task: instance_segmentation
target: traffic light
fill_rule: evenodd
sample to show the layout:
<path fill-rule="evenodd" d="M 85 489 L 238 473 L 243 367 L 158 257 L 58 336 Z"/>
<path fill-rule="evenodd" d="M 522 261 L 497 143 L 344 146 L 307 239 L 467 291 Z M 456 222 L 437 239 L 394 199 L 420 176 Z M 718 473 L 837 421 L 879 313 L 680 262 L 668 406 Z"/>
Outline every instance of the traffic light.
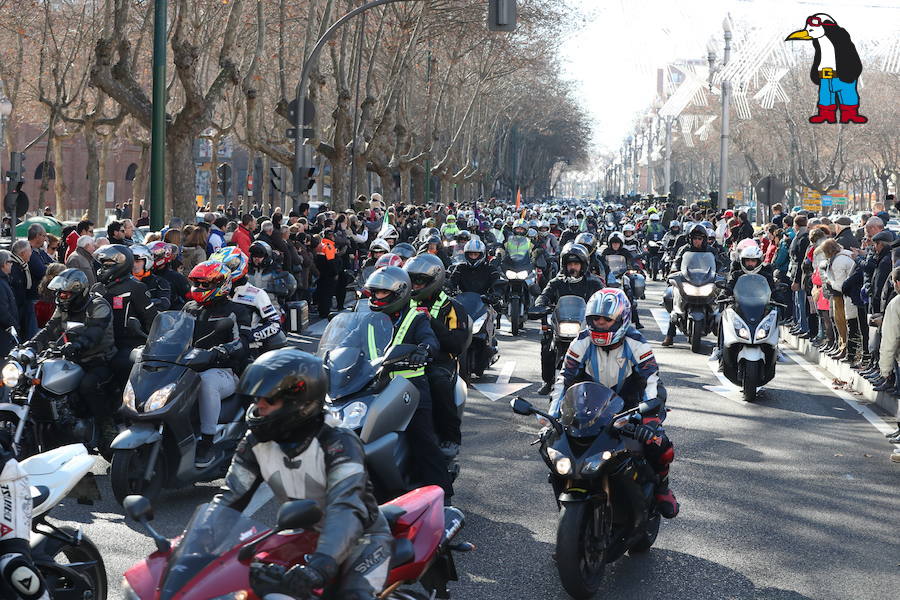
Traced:
<path fill-rule="evenodd" d="M 516 0 L 488 0 L 488 12 L 487 27 L 490 31 L 507 32 L 511 32 L 515 31 L 517 18 L 516 11 Z"/>
<path fill-rule="evenodd" d="M 270 169 L 270 179 L 271 187 L 275 190 L 280 193 L 284 191 L 283 181 L 281 177 L 280 168 L 272 167 Z"/>
<path fill-rule="evenodd" d="M 10 152 L 10 169 L 7 171 L 6 176 L 11 186 L 19 182 L 24 180 L 25 158 L 25 154 L 21 152 Z"/>
<path fill-rule="evenodd" d="M 301 194 L 309 191 L 314 185 L 316 181 L 314 177 L 316 171 L 315 167 L 300 167 L 300 176 L 298 189 Z"/>
<path fill-rule="evenodd" d="M 221 163 L 217 169 L 218 183 L 218 191 L 223 197 L 227 197 L 229 193 L 231 185 L 231 166 L 226 163 Z"/>

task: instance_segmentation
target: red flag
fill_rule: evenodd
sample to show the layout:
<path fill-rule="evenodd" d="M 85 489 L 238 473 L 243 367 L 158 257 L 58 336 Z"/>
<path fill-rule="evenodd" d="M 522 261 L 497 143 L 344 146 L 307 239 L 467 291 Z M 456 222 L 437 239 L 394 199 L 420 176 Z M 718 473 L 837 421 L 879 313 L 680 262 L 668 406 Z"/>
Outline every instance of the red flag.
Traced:
<path fill-rule="evenodd" d="M 521 203 L 521 189 L 517 189 L 516 203 L 515 206 L 516 211 L 518 211 L 520 207 Z"/>

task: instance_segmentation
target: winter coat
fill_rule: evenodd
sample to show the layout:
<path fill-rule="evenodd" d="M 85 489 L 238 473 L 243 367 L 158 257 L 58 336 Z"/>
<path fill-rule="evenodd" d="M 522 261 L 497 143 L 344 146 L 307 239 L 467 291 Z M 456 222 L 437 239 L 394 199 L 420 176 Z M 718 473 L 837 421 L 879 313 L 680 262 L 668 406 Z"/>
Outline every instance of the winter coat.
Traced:
<path fill-rule="evenodd" d="M 881 330 L 882 334 L 880 347 L 879 368 L 881 375 L 886 378 L 894 371 L 895 365 L 898 359 L 898 351 L 900 351 L 900 296 L 895 296 L 887 305 L 884 312 L 884 318 Z"/>

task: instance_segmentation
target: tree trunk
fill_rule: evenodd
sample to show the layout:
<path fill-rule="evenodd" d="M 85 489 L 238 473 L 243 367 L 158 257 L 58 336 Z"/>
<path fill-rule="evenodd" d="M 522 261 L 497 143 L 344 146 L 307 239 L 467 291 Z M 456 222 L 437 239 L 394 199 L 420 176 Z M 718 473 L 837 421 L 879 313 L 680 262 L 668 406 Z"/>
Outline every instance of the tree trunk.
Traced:
<path fill-rule="evenodd" d="M 423 205 L 425 201 L 425 171 L 421 166 L 417 165 L 413 167 L 411 174 L 412 178 L 412 194 L 413 202 L 418 205 Z"/>
<path fill-rule="evenodd" d="M 193 155 L 193 142 L 194 136 L 188 132 L 180 135 L 167 135 L 167 148 L 168 162 L 167 167 L 169 184 L 171 192 L 165 195 L 170 199 L 171 204 L 167 209 L 166 214 L 181 218 L 186 223 L 191 223 L 195 221 L 196 207 L 194 193 L 196 176 Z"/>
<path fill-rule="evenodd" d="M 140 156 L 134 179 L 132 183 L 132 191 L 131 195 L 132 207 L 132 217 L 140 218 L 139 210 L 140 205 L 147 196 L 147 175 L 149 171 L 150 153 L 150 145 L 142 143 Z"/>
<path fill-rule="evenodd" d="M 99 204 L 98 200 L 100 180 L 99 171 L 99 154 L 96 136 L 96 132 L 91 121 L 86 120 L 83 130 L 83 134 L 85 142 L 87 160 L 86 165 L 88 184 L 88 196 L 87 200 L 88 210 L 88 218 L 98 226 L 102 226 L 103 222 L 98 211 Z"/>
<path fill-rule="evenodd" d="M 55 193 L 55 214 L 59 219 L 64 219 L 65 203 L 67 192 L 64 178 L 63 169 L 64 161 L 62 148 L 64 140 L 56 137 L 53 146 L 53 159 L 55 167 L 54 194 Z"/>
<path fill-rule="evenodd" d="M 102 223 L 105 221 L 106 197 L 107 162 L 111 135 L 105 135 L 100 143 L 98 171 L 98 214 L 101 220 L 94 223 Z"/>
<path fill-rule="evenodd" d="M 411 204 L 410 192 L 411 188 L 411 181 L 410 174 L 411 170 L 409 165 L 406 164 L 399 167 L 400 178 L 400 190 L 399 199 L 401 204 L 406 205 Z"/>

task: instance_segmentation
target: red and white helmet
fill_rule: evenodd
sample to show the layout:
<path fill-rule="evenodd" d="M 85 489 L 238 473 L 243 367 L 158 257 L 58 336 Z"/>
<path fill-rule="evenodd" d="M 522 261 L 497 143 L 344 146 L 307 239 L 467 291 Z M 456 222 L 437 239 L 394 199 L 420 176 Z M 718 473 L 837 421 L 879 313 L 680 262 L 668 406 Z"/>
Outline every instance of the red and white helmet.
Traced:
<path fill-rule="evenodd" d="M 624 337 L 631 324 L 631 308 L 630 303 L 624 291 L 616 288 L 604 288 L 592 295 L 587 303 L 585 317 L 586 323 L 591 333 L 591 340 L 594 345 L 601 347 L 611 346 L 621 341 Z M 598 317 L 612 320 L 612 324 L 602 324 L 598 322 Z"/>

